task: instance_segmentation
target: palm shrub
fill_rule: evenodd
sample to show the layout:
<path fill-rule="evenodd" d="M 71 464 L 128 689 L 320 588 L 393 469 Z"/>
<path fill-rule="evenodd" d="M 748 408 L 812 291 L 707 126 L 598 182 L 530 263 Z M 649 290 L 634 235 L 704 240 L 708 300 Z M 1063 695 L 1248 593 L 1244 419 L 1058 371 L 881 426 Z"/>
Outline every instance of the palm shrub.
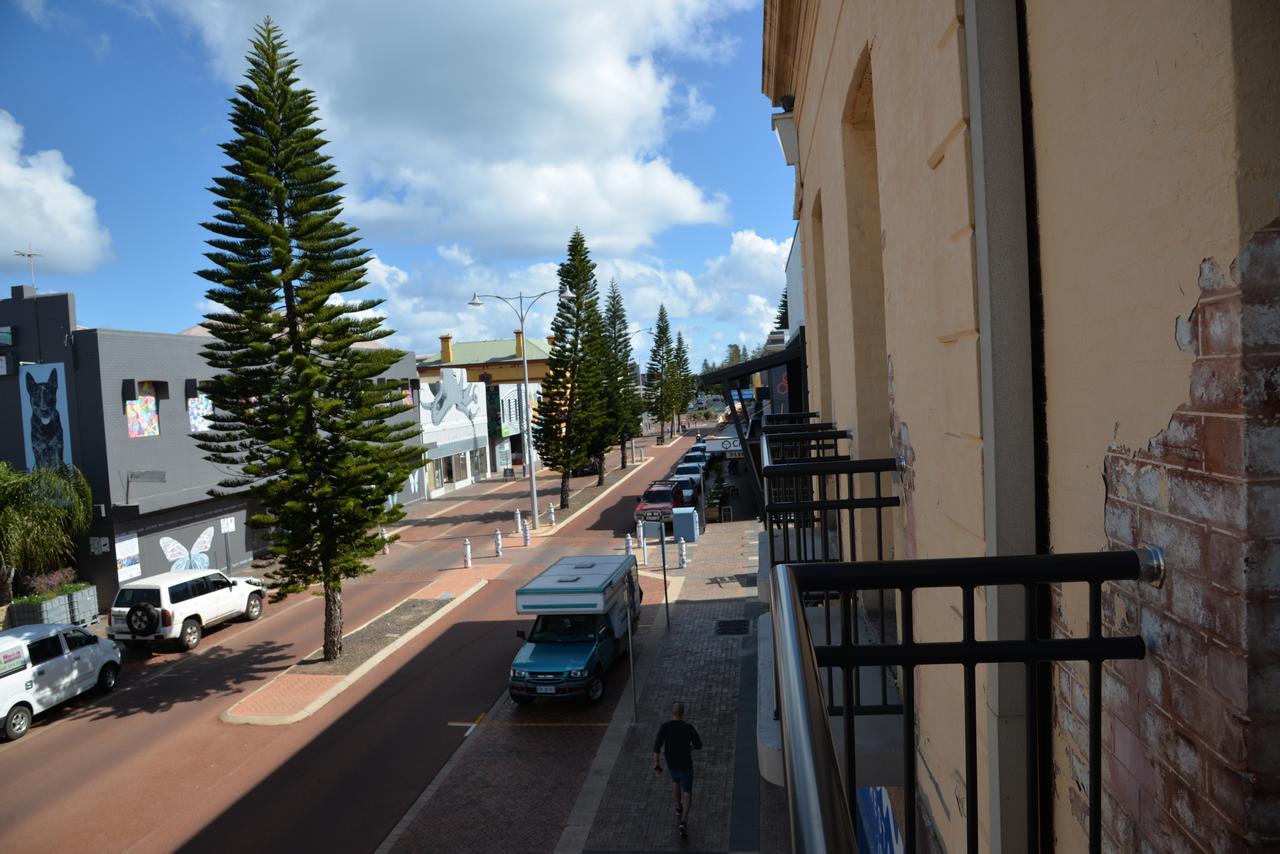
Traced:
<path fill-rule="evenodd" d="M 81 473 L 75 467 L 38 468 L 30 472 L 21 472 L 0 460 L 0 603 L 12 600 L 15 578 L 26 579 L 65 567 L 74 554 L 75 538 L 88 529 L 91 521 L 92 497 L 90 487 Z"/>

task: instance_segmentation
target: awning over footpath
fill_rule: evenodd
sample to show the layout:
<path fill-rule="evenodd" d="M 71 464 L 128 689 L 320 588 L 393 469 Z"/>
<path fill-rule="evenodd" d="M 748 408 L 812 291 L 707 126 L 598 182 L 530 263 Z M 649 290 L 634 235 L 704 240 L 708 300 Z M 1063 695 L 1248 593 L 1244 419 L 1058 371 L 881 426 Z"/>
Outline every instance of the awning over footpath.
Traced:
<path fill-rule="evenodd" d="M 758 446 L 759 421 L 767 405 L 771 412 L 798 412 L 807 409 L 807 385 L 804 332 L 803 328 L 784 349 L 703 374 L 700 378 L 705 386 L 720 385 L 725 403 L 730 412 L 732 427 L 751 466 L 753 488 L 759 507 L 763 508 L 763 495 Z M 753 377 L 758 374 L 763 375 L 763 382 L 757 395 Z M 755 446 L 751 445 L 753 433 Z"/>

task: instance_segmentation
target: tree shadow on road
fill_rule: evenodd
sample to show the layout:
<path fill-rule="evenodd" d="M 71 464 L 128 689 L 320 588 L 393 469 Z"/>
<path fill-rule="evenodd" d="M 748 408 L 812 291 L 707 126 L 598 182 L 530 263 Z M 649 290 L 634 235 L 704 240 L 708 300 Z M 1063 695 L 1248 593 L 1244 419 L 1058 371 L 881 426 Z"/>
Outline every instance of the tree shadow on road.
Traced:
<path fill-rule="evenodd" d="M 125 655 L 117 689 L 106 696 L 92 691 L 39 716 L 49 722 L 63 718 L 96 720 L 166 712 L 182 704 L 198 702 L 213 696 L 225 697 L 228 705 L 296 662 L 296 653 L 275 642 L 259 642 L 241 650 L 218 645 L 199 655 L 192 655 L 152 670 L 130 667 L 130 657 Z"/>

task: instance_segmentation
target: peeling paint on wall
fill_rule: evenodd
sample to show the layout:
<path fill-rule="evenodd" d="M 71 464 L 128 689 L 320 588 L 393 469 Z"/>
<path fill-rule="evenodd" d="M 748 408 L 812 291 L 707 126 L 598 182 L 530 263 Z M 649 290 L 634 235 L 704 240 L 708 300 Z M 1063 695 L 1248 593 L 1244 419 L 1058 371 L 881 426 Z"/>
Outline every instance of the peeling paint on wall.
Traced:
<path fill-rule="evenodd" d="M 1191 313 L 1174 321 L 1175 344 L 1193 355 L 1188 400 L 1173 412 L 1166 427 L 1140 449 L 1112 443 L 1103 459 L 1105 533 L 1111 549 L 1153 544 L 1164 550 L 1167 577 L 1164 586 L 1108 585 L 1104 598 L 1104 631 L 1108 634 L 1140 633 L 1149 647 L 1146 660 L 1108 663 L 1104 671 L 1105 833 L 1118 850 L 1167 849 L 1184 837 L 1200 840 L 1209 850 L 1226 851 L 1280 843 L 1280 795 L 1280 753 L 1255 748 L 1280 742 L 1280 657 L 1276 654 L 1280 620 L 1280 222 L 1279 218 L 1255 234 L 1226 272 L 1215 258 L 1203 259 L 1198 272 L 1199 297 Z M 1072 767 L 1088 754 L 1077 698 L 1084 681 L 1081 666 L 1058 666 L 1055 721 Z M 1064 629 L 1062 610 L 1055 607 L 1055 631 Z"/>

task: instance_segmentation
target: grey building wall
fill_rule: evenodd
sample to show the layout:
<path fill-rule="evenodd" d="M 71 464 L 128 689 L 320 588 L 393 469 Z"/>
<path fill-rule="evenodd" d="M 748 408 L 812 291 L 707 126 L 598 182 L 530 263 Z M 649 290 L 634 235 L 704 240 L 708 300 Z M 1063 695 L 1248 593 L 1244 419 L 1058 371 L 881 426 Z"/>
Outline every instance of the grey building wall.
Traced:
<path fill-rule="evenodd" d="M 15 367 L 19 362 L 64 364 L 72 461 L 83 472 L 93 491 L 95 508 L 91 529 L 77 545 L 76 565 L 81 577 L 97 586 L 103 608 L 113 599 L 118 586 L 117 545 L 137 537 L 139 578 L 169 570 L 174 562 L 164 553 L 160 539 L 169 538 L 189 555 L 209 526 L 215 530 L 207 548 L 196 550 L 215 568 L 234 570 L 245 566 L 265 548 L 260 535 L 245 524 L 254 507 L 246 494 L 215 498 L 208 494 L 227 474 L 206 460 L 196 444 L 188 421 L 187 400 L 213 372 L 199 353 L 210 340 L 200 336 L 76 328 L 74 296 L 67 294 L 36 294 L 31 288 L 15 288 L 10 299 L 0 300 L 0 326 L 14 327 L 14 347 L 0 349 Z M 17 370 L 14 366 L 8 376 L 0 376 L 0 458 L 23 470 L 26 464 Z M 142 381 L 157 383 L 159 435 L 129 438 L 126 404 Z M 397 418 L 418 423 L 419 395 L 415 355 L 407 353 L 380 379 L 411 389 L 415 406 Z M 393 499 L 408 505 L 424 499 L 427 493 L 426 472 L 420 468 Z M 129 472 L 163 472 L 164 482 L 127 481 Z M 231 520 L 229 533 L 223 534 L 223 520 Z"/>
<path fill-rule="evenodd" d="M 101 464 L 104 480 L 99 499 L 115 506 L 135 506 L 142 515 L 209 499 L 209 490 L 228 475 L 204 459 L 188 426 L 187 394 L 194 396 L 197 381 L 210 379 L 214 373 L 199 353 L 211 340 L 197 336 L 91 329 L 76 333 L 76 347 L 82 357 L 82 406 L 99 423 L 97 432 L 104 439 L 104 459 L 93 461 Z M 159 435 L 135 438 L 128 436 L 126 401 L 137 392 L 125 388 L 146 380 L 157 384 Z M 161 483 L 125 481 L 129 471 L 162 471 L 166 481 Z"/>

